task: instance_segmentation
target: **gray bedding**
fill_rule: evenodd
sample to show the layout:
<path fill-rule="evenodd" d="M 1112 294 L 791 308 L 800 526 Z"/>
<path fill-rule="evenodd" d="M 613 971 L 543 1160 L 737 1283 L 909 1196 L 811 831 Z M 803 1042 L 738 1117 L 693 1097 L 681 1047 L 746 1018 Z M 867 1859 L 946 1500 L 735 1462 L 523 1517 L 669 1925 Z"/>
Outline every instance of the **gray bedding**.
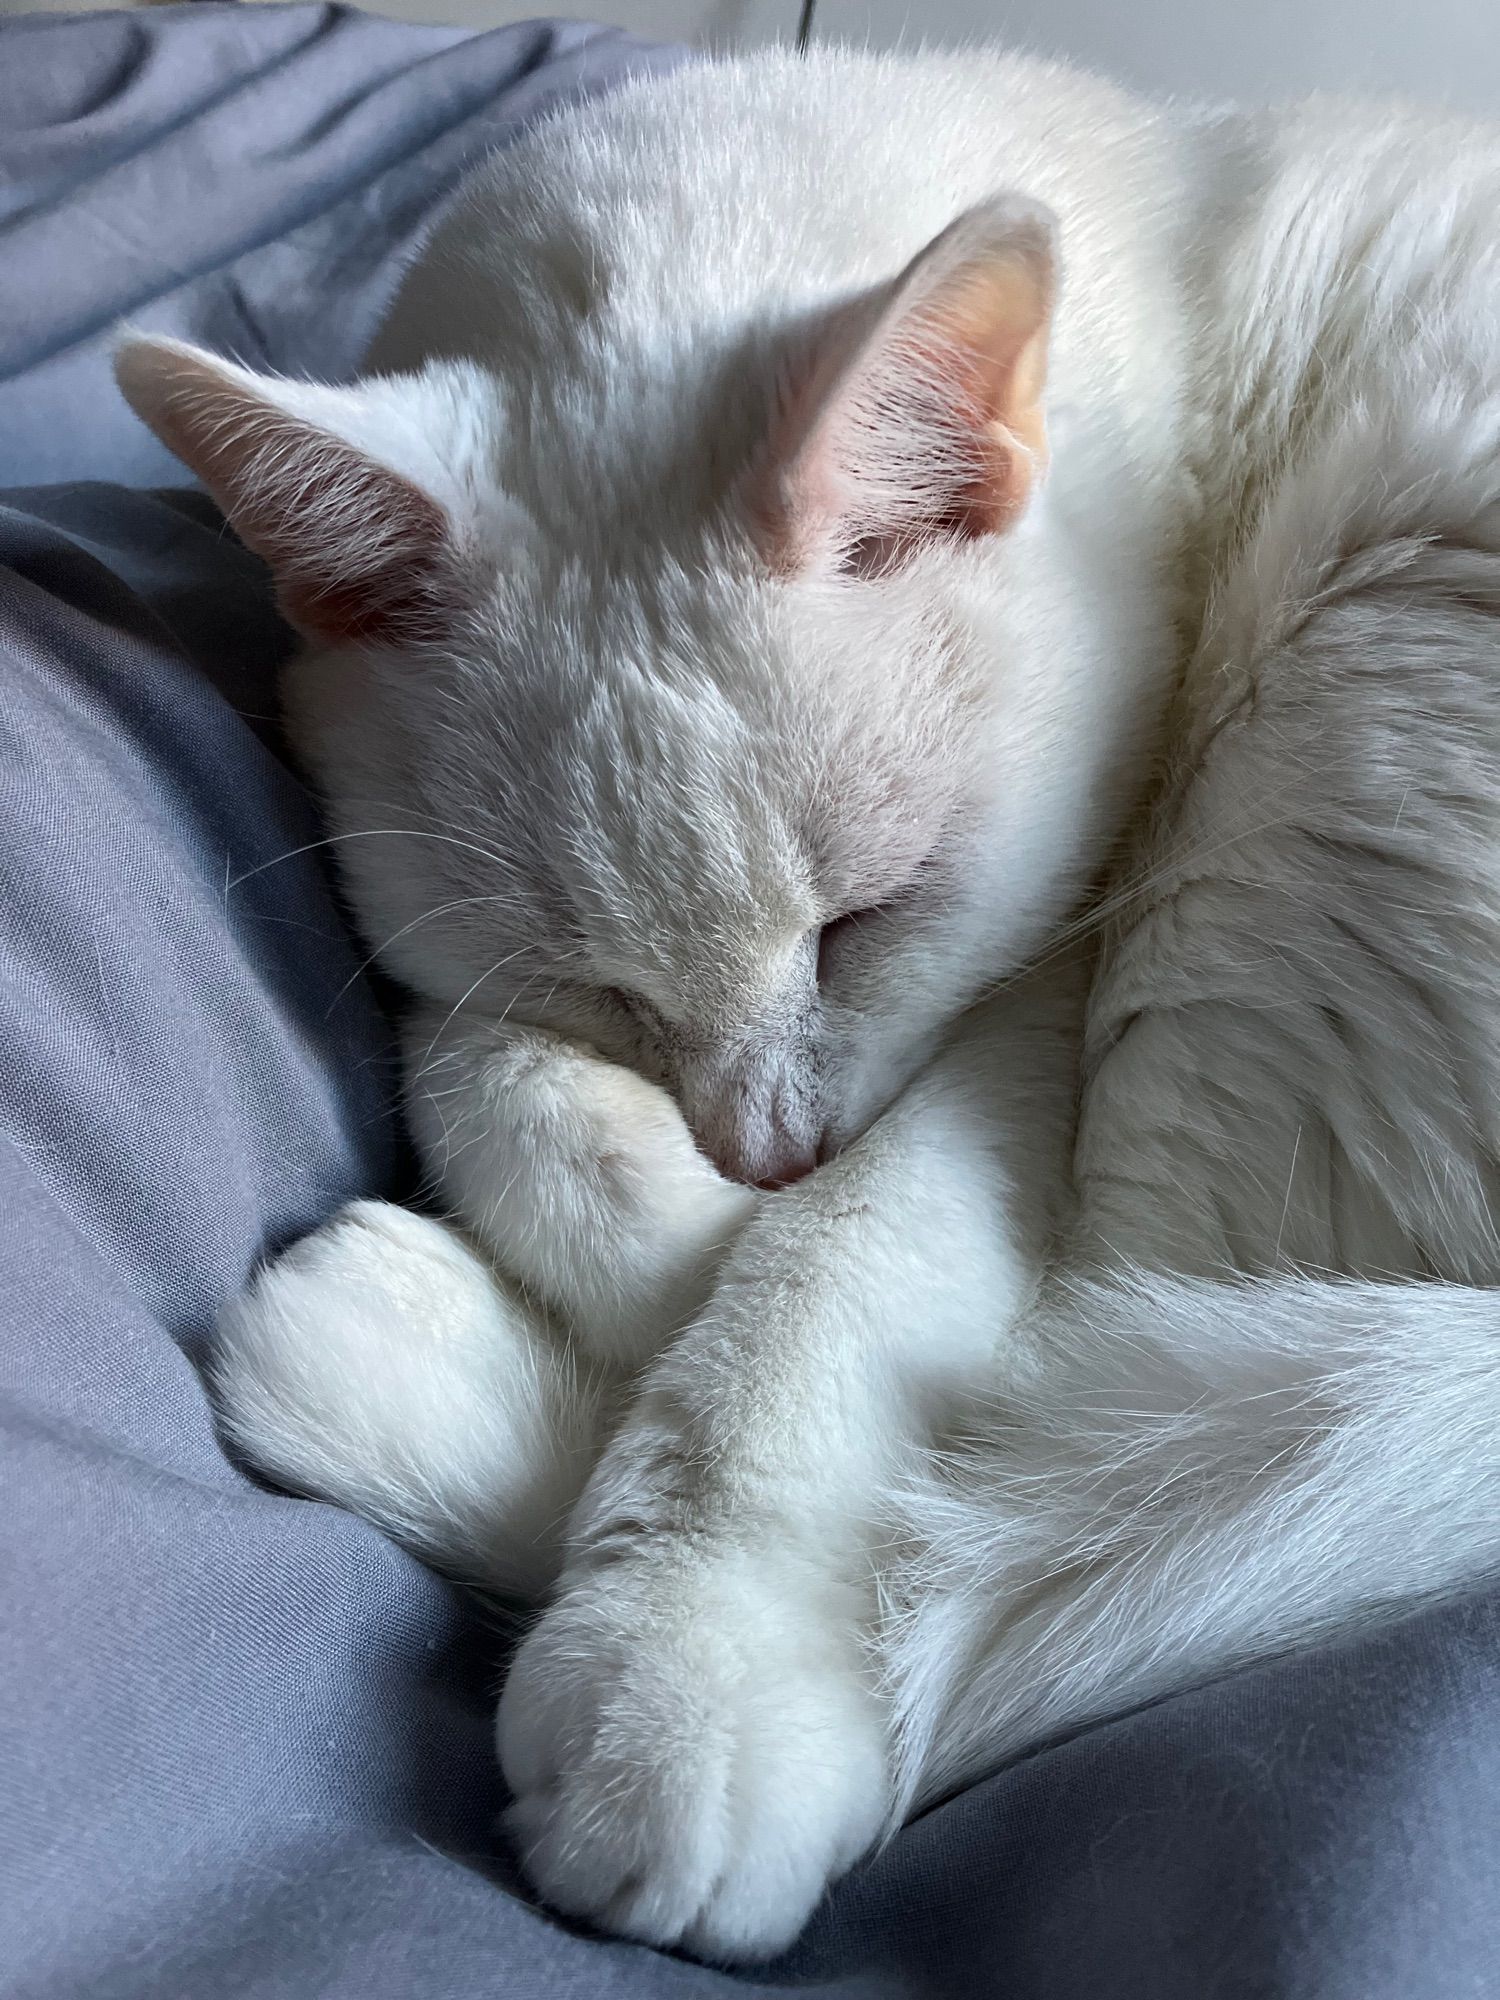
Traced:
<path fill-rule="evenodd" d="M 400 1191 L 404 1172 L 381 995 L 357 974 L 303 789 L 284 762 L 271 716 L 273 671 L 285 645 L 259 568 L 112 395 L 104 359 L 108 330 L 124 314 L 283 370 L 352 369 L 403 253 L 465 163 L 554 100 L 666 56 L 604 31 L 540 24 L 485 33 L 394 25 L 335 7 L 207 7 L 0 22 L 0 1992 L 8 2000 L 435 1999 L 763 1994 L 1130 2000 L 1436 2000 L 1500 1992 L 1500 1597 L 1492 1592 L 1192 1693 L 1054 1746 L 927 1816 L 843 1885 L 787 1960 L 736 1976 L 585 1935 L 529 1903 L 493 1824 L 502 1801 L 487 1737 L 506 1636 L 447 1586 L 349 1516 L 265 1490 L 223 1455 L 193 1365 L 217 1304 L 260 1256 L 357 1191 Z"/>

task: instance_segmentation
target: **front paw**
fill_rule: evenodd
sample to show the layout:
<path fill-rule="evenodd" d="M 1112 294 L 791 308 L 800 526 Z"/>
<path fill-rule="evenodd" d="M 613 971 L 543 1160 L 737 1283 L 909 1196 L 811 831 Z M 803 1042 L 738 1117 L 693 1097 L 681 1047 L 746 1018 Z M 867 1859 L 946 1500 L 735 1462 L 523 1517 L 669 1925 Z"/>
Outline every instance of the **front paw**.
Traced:
<path fill-rule="evenodd" d="M 593 1462 L 599 1391 L 458 1235 L 443 1224 L 382 1202 L 358 1200 L 261 1272 L 220 1314 L 210 1371 L 220 1424 L 246 1458 L 285 1486 L 342 1505 L 374 1522 L 422 1556 L 490 1588 L 535 1596 L 556 1577 L 563 1520 Z"/>
<path fill-rule="evenodd" d="M 414 1030 L 414 1071 L 408 1113 L 415 1139 L 445 1197 L 501 1269 L 564 1317 L 577 1344 L 608 1364 L 633 1369 L 652 1356 L 707 1297 L 718 1262 L 757 1206 L 754 1191 L 726 1181 L 696 1146 L 678 1107 L 665 1091 L 634 1073 L 546 1031 L 469 1020 L 458 1014 L 421 1048 L 422 1031 Z"/>
<path fill-rule="evenodd" d="M 535 1887 L 558 1908 L 651 1944 L 684 1946 L 711 1960 L 763 1960 L 793 1942 L 828 1884 L 863 1854 L 882 1831 L 889 1797 L 885 1717 L 865 1677 L 853 1595 L 791 1557 L 670 1542 L 575 1576 L 516 1657 L 499 1710 L 498 1737 L 502 1766 L 515 1797 L 509 1820 Z"/>

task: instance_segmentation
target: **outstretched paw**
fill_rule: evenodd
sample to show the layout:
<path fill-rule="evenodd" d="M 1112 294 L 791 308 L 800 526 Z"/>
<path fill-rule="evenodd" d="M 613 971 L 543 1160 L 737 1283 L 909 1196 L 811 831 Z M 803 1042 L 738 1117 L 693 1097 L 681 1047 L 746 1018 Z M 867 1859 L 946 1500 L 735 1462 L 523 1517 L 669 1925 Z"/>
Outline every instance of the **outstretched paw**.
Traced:
<path fill-rule="evenodd" d="M 516 1799 L 509 1819 L 534 1885 L 556 1907 L 653 1944 L 684 1946 L 711 1960 L 763 1960 L 794 1941 L 824 1890 L 879 1837 L 889 1798 L 884 1718 L 864 1676 L 856 1625 L 846 1593 L 790 1558 L 674 1543 L 577 1574 L 520 1649 L 502 1700 L 498 1728 L 501 1762 Z"/>

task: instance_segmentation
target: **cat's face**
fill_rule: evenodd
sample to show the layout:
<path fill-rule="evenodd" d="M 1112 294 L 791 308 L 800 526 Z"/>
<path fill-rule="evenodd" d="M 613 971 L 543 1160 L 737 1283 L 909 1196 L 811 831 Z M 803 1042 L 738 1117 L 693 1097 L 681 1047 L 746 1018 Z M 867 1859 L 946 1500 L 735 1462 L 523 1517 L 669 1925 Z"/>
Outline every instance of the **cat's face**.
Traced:
<path fill-rule="evenodd" d="M 1041 360 L 1050 296 L 1050 232 L 1029 205 L 999 204 L 964 219 L 890 287 L 835 314 L 824 339 L 769 391 L 765 436 L 709 507 L 558 506 L 563 457 L 576 473 L 584 442 L 561 421 L 518 439 L 503 386 L 463 363 L 339 392 L 264 381 L 182 348 L 140 343 L 125 350 L 121 378 L 137 407 L 221 495 L 242 532 L 276 567 L 286 608 L 314 643 L 290 679 L 292 726 L 326 793 L 348 887 L 372 946 L 404 981 L 432 1001 L 574 1034 L 670 1088 L 704 1149 L 732 1176 L 765 1184 L 793 1179 L 862 1131 L 922 1061 L 946 1022 L 1039 943 L 1094 861 L 1111 802 L 1090 789 L 1103 755 L 1078 707 L 1079 616 L 1054 542 L 1024 525 L 1041 459 Z"/>
<path fill-rule="evenodd" d="M 985 977 L 1014 961 L 992 916 L 986 850 L 995 844 L 990 686 L 924 591 L 853 580 L 815 590 L 734 573 L 722 555 L 693 566 L 642 559 L 602 584 L 592 568 L 553 549 L 530 572 L 510 570 L 446 658 L 375 663 L 339 656 L 305 664 L 291 691 L 297 732 L 318 771 L 339 830 L 409 826 L 416 838 L 379 835 L 342 842 L 342 860 L 369 938 L 406 982 L 440 1002 L 574 1032 L 671 1089 L 704 1148 L 728 1172 L 754 1182 L 790 1178 L 866 1126 Z"/>

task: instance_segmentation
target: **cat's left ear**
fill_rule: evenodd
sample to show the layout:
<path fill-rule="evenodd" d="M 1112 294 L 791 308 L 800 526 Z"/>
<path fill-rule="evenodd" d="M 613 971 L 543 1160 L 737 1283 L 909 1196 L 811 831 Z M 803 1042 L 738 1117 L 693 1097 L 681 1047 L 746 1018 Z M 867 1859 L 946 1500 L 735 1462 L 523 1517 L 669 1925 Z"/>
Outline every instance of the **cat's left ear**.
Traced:
<path fill-rule="evenodd" d="M 1003 195 L 964 212 L 894 279 L 834 312 L 786 368 L 762 459 L 752 473 L 748 497 L 752 529 L 769 564 L 784 574 L 831 568 L 888 569 L 926 543 L 1001 533 L 1019 518 L 1047 461 L 1043 398 L 1056 275 L 1056 221 L 1043 204 Z"/>
<path fill-rule="evenodd" d="M 365 381 L 343 389 L 262 376 L 181 342 L 138 338 L 126 340 L 116 355 L 116 379 L 135 411 L 212 492 L 245 542 L 271 565 L 286 617 L 314 642 L 402 646 L 439 636 L 462 602 L 472 507 L 462 452 L 473 448 L 472 401 L 441 374 Z"/>

